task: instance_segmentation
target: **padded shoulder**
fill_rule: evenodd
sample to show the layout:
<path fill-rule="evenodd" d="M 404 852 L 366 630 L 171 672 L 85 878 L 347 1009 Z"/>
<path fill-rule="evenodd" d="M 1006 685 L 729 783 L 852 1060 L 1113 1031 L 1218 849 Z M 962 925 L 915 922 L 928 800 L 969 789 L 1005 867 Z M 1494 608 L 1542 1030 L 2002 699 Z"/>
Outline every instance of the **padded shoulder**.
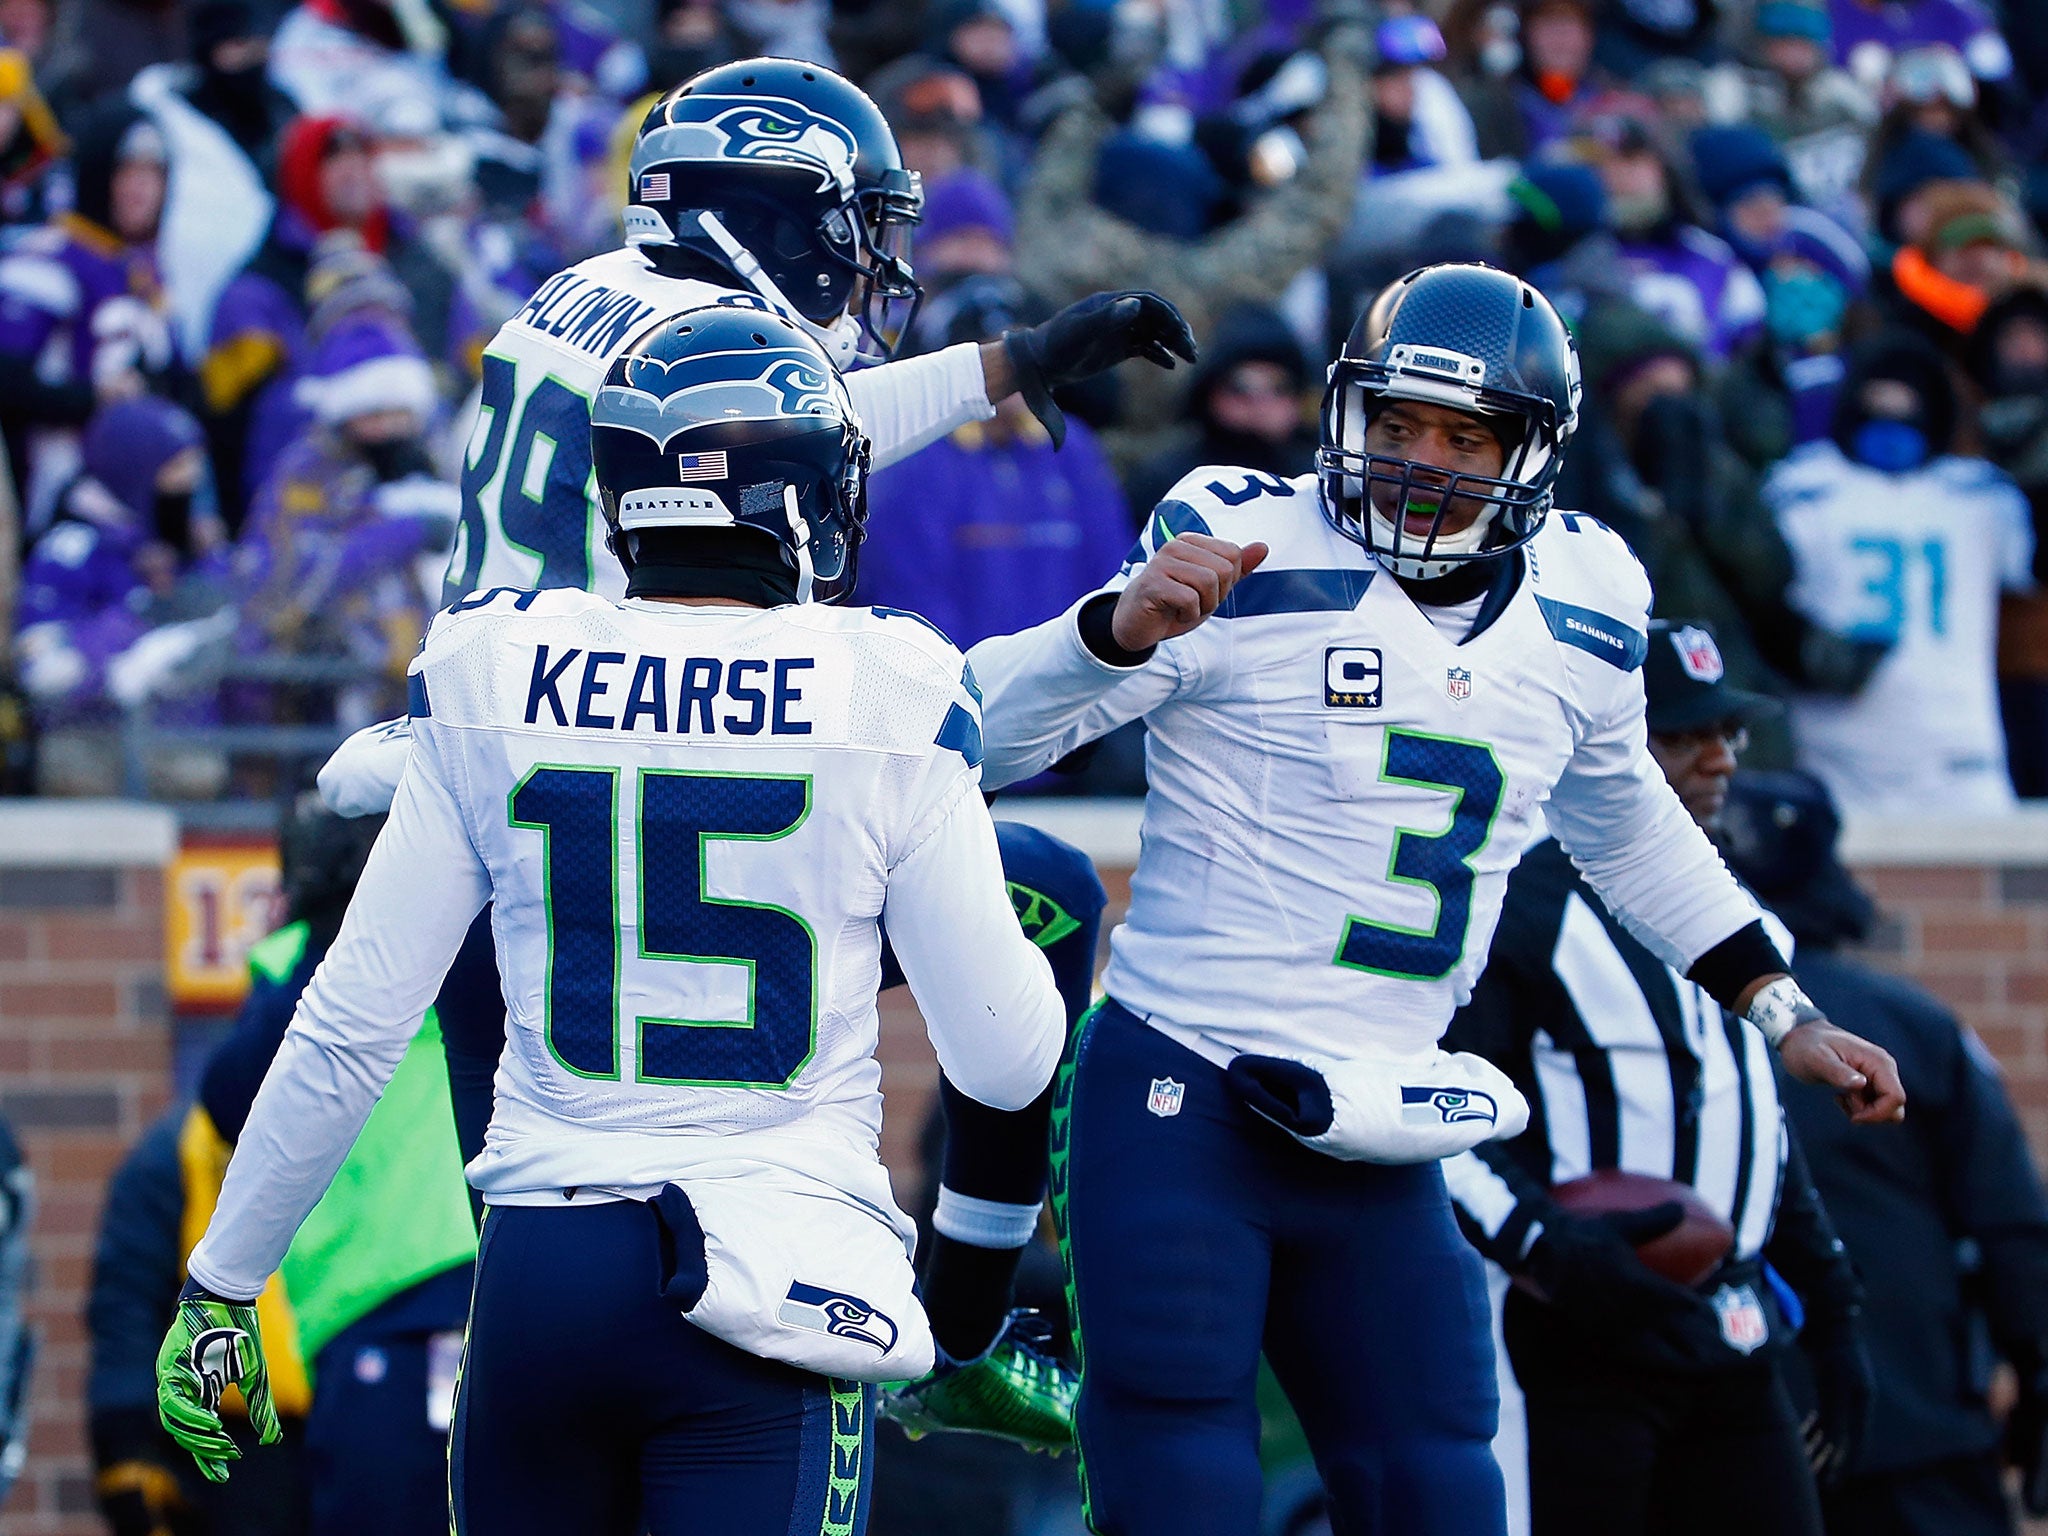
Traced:
<path fill-rule="evenodd" d="M 1198 468 L 1185 475 L 1150 512 L 1124 565 L 1126 575 L 1174 537 L 1183 533 L 1205 534 L 1240 545 L 1263 541 L 1271 547 L 1266 570 L 1329 564 L 1330 529 L 1322 514 L 1319 485 L 1314 474 L 1288 479 L 1236 467 L 1213 465 Z"/>
<path fill-rule="evenodd" d="M 564 587 L 537 589 L 498 587 L 478 591 L 453 603 L 433 617 L 411 671 L 441 655 L 468 644 L 480 631 L 514 618 L 538 619 L 569 616 L 598 608 L 608 609 L 614 606 L 609 600 L 578 588 Z"/>
<path fill-rule="evenodd" d="M 824 605 L 808 605 L 795 611 L 808 620 L 827 622 L 853 636 L 877 638 L 892 642 L 890 650 L 904 649 L 937 671 L 957 680 L 965 664 L 965 653 L 932 621 L 913 611 L 888 607 L 841 608 Z"/>
<path fill-rule="evenodd" d="M 1628 543 L 1598 519 L 1581 513 L 1553 512 L 1530 544 L 1531 580 L 1537 605 L 1554 639 L 1562 646 L 1592 655 L 1624 672 L 1639 669 L 1647 653 L 1651 584 L 1647 573 Z"/>
<path fill-rule="evenodd" d="M 1832 439 L 1822 438 L 1799 445 L 1773 467 L 1766 476 L 1763 488 L 1766 499 L 1775 503 L 1787 498 L 1810 494 L 1816 489 L 1837 481 L 1852 468 Z"/>

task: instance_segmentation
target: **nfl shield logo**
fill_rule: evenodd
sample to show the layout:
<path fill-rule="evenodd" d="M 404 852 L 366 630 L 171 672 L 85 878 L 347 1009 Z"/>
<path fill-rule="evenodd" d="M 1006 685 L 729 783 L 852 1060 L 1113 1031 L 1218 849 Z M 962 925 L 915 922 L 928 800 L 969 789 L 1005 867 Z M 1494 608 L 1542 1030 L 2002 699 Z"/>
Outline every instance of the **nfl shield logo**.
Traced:
<path fill-rule="evenodd" d="M 1170 1078 L 1152 1080 L 1146 1108 L 1155 1115 L 1162 1118 L 1173 1117 L 1180 1113 L 1184 1097 L 1184 1085 Z"/>
<path fill-rule="evenodd" d="M 1672 639 L 1683 668 L 1690 677 L 1701 683 L 1710 684 L 1720 681 L 1725 671 L 1723 660 L 1712 635 L 1699 627 L 1687 625 L 1673 633 Z"/>
<path fill-rule="evenodd" d="M 1448 697 L 1452 700 L 1461 702 L 1470 697 L 1472 690 L 1472 681 L 1469 669 L 1456 667 L 1447 669 L 1446 680 L 1446 689 Z"/>
<path fill-rule="evenodd" d="M 1718 1319 L 1723 1340 L 1746 1357 L 1769 1340 L 1768 1322 L 1755 1292 L 1747 1285 L 1736 1287 L 1722 1285 L 1710 1300 Z"/>

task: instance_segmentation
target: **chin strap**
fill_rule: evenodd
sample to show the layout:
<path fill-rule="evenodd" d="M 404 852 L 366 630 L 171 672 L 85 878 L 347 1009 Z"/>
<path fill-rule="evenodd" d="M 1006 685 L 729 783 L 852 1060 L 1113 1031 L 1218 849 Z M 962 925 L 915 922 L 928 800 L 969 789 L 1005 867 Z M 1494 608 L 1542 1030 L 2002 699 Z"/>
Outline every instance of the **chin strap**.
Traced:
<path fill-rule="evenodd" d="M 797 493 L 793 485 L 784 483 L 784 502 L 787 519 L 792 533 L 791 544 L 797 569 L 796 600 L 801 603 L 811 602 L 814 579 L 814 568 L 810 553 L 811 530 L 800 514 Z"/>

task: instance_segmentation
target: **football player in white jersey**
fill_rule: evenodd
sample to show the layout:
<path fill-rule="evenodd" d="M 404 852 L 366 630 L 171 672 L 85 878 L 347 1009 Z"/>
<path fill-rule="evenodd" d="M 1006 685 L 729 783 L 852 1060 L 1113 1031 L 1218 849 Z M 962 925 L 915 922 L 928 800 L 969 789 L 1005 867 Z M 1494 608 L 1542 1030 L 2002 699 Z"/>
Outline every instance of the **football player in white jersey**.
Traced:
<path fill-rule="evenodd" d="M 2027 498 L 2005 472 L 1983 459 L 1954 452 L 1958 406 L 1942 355 L 1918 336 L 1883 336 L 1858 355 L 1844 384 L 1832 436 L 1801 445 L 1775 467 L 1763 487 L 1794 558 L 1793 602 L 1818 623 L 1889 650 L 1853 698 L 1803 694 L 1791 700 L 1791 723 L 1801 765 L 1820 777 L 1846 812 L 1880 815 L 1997 815 L 2015 808 L 1996 678 L 2001 595 L 2033 588 L 2034 523 Z"/>
<path fill-rule="evenodd" d="M 626 244 L 551 277 L 501 329 L 483 355 L 481 405 L 461 472 L 462 514 L 444 586 L 444 604 L 493 588 L 582 588 L 617 597 L 625 578 L 602 548 L 605 533 L 589 449 L 590 400 L 615 359 L 653 325 L 708 303 L 782 315 L 806 329 L 840 368 L 879 468 L 994 410 L 992 402 L 1017 389 L 1059 439 L 1064 425 L 1049 390 L 1136 357 L 1167 367 L 1194 356 L 1193 340 L 1173 306 L 1148 293 L 1098 294 L 999 341 L 885 363 L 920 297 L 906 248 L 923 196 L 877 106 L 833 71 L 800 60 L 751 59 L 715 67 L 678 86 L 649 110 L 630 160 Z M 1044 1194 L 1047 1102 L 1013 1117 L 989 1113 L 942 1082 L 949 1133 L 925 1285 L 941 1355 L 937 1373 L 887 1405 L 915 1429 L 983 1429 L 1053 1450 L 1070 1443 L 1072 1373 L 1032 1344 L 1033 1320 L 1008 1312 L 1016 1263 L 1035 1229 Z M 1039 832 L 1007 825 L 998 833 L 1014 903 L 1054 962 L 1072 1015 L 1087 1006 L 1103 891 L 1085 856 Z M 383 809 L 405 754 L 403 723 L 360 732 L 321 776 L 334 808 L 353 815 Z M 501 1041 L 448 1034 L 448 1058 L 465 1154 L 475 1153 Z M 885 986 L 902 980 L 888 962 Z"/>
<path fill-rule="evenodd" d="M 887 361 L 922 295 L 908 258 L 909 235 L 922 213 L 922 191 L 879 108 L 859 89 L 823 66 L 788 59 L 749 59 L 715 67 L 678 86 L 649 109 L 630 159 L 625 245 L 554 275 L 501 328 L 482 356 L 481 408 L 462 467 L 462 516 L 444 588 L 444 603 L 488 587 L 581 587 L 616 596 L 624 587 L 617 565 L 605 556 L 587 434 L 591 396 L 616 357 L 654 322 L 706 304 L 729 304 L 780 313 L 808 329 L 842 371 L 880 469 L 970 421 L 991 417 L 995 401 L 1019 389 L 1058 437 L 1064 429 L 1048 391 L 1132 358 L 1193 361 L 1193 340 L 1176 310 L 1153 294 L 1095 294 L 1030 330 L 897 362 Z"/>
<path fill-rule="evenodd" d="M 1455 1227 L 1437 1159 L 1526 1124 L 1527 1105 L 1493 1066 L 1436 1045 L 1483 964 L 1510 869 L 1546 824 L 1650 949 L 1760 1026 L 1795 1075 L 1833 1085 L 1858 1120 L 1891 1120 L 1904 1103 L 1889 1056 L 1824 1020 L 1799 991 L 1746 896 L 1647 755 L 1642 680 L 1649 583 L 1625 544 L 1595 520 L 1550 512 L 1551 488 L 1577 419 L 1580 380 L 1571 336 L 1547 300 L 1519 278 L 1482 266 L 1425 268 L 1390 286 L 1360 320 L 1329 376 L 1316 474 L 1288 481 L 1219 466 L 1194 471 L 1157 508 L 1123 573 L 1056 621 L 975 646 L 990 785 L 1008 783 L 1128 719 L 1147 720 L 1149 794 L 1129 916 L 1114 934 L 1104 1001 L 1077 1030 L 1056 1089 L 1053 1182 L 1084 1369 L 1077 1424 L 1091 1524 L 1111 1536 L 1251 1536 L 1261 1503 L 1255 1380 L 1262 1350 L 1299 1413 L 1333 1504 L 1333 1528 L 1350 1536 L 1488 1536 L 1504 1529 L 1503 1488 L 1490 1449 L 1498 1409 L 1481 1264 Z M 1195 605 L 1142 580 L 1158 565 L 1210 569 L 1218 588 Z"/>
<path fill-rule="evenodd" d="M 1048 1084 L 1065 1030 L 1050 968 L 1012 914 L 980 785 L 979 703 L 962 654 L 918 618 L 807 601 L 848 587 L 865 516 L 866 444 L 841 379 L 807 333 L 782 317 L 718 307 L 674 317 L 613 368 L 594 403 L 593 439 L 605 514 L 629 595 L 504 589 L 458 603 L 437 617 L 411 670 L 413 740 L 395 800 L 335 945 L 315 975 L 249 1117 L 159 1363 L 164 1422 L 213 1477 L 236 1455 L 215 1413 L 225 1385 L 240 1385 L 265 1440 L 275 1438 L 253 1301 L 348 1150 L 476 914 L 489 901 L 511 1026 L 485 1149 L 468 1172 L 488 1202 L 451 1448 L 454 1529 L 483 1536 L 849 1533 L 863 1529 L 873 1383 L 928 1370 L 934 1350 L 909 1267 L 915 1229 L 895 1207 L 876 1149 L 880 1112 L 876 1001 L 884 915 L 943 1064 L 961 1090 L 1004 1110 L 1029 1104 Z"/>

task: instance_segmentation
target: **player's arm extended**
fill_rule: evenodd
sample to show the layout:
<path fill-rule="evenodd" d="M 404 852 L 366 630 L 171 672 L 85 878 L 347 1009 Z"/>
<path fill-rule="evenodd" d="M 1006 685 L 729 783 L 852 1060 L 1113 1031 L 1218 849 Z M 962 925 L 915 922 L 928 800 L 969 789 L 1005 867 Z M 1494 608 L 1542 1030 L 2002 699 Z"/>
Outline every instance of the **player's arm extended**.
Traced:
<path fill-rule="evenodd" d="M 1048 1084 L 1064 1043 L 1064 1010 L 1046 957 L 1022 932 L 1010 903 L 992 821 L 972 772 L 959 772 L 949 782 L 943 802 L 914 836 L 914 845 L 891 868 L 883 913 L 889 937 L 948 1079 L 971 1097 L 996 1109 L 1017 1110 L 1031 1103 Z"/>
<path fill-rule="evenodd" d="M 1199 682 L 1199 662 L 1190 646 L 1167 646 L 1208 620 L 1242 577 L 1257 569 L 1268 551 L 1262 542 L 1241 546 L 1203 534 L 1180 534 L 1153 551 L 1141 566 L 1128 567 L 1105 589 L 1082 599 L 1063 615 L 1019 634 L 987 638 L 968 653 L 982 692 L 984 782 L 991 791 L 1029 777 L 1084 744 L 1148 712 Z"/>
<path fill-rule="evenodd" d="M 983 695 L 984 784 L 991 791 L 1033 776 L 1081 746 L 1152 710 L 1181 691 L 1189 659 L 1174 649 L 1106 655 L 1089 646 L 1087 634 L 1102 632 L 1101 616 L 1116 600 L 1114 592 L 1092 594 L 1058 617 L 1014 635 L 990 637 L 967 653 Z"/>
<path fill-rule="evenodd" d="M 316 970 L 252 1108 L 229 1167 L 211 1223 L 187 1265 L 193 1281 L 219 1297 L 241 1299 L 256 1297 L 283 1257 L 299 1226 L 325 1192 L 413 1037 L 475 915 L 489 898 L 489 879 L 431 751 L 415 751 L 392 803 L 390 820 L 373 849 L 334 945 Z"/>
<path fill-rule="evenodd" d="M 843 381 L 873 445 L 872 469 L 880 469 L 906 458 L 969 422 L 989 419 L 995 412 L 986 384 L 980 348 L 972 343 L 962 343 L 939 351 L 848 373 Z"/>
<path fill-rule="evenodd" d="M 1015 328 L 995 342 L 961 344 L 934 353 L 848 374 L 845 383 L 873 445 L 874 469 L 895 463 L 966 423 L 992 417 L 995 402 L 1018 392 L 1051 434 L 1056 449 L 1064 443 L 1065 421 L 1051 394 L 1056 387 L 1081 381 L 1128 360 L 1141 359 L 1165 368 L 1197 360 L 1192 331 L 1172 304 L 1155 294 L 1130 290 L 1092 295 L 1071 304 L 1037 326 Z"/>

